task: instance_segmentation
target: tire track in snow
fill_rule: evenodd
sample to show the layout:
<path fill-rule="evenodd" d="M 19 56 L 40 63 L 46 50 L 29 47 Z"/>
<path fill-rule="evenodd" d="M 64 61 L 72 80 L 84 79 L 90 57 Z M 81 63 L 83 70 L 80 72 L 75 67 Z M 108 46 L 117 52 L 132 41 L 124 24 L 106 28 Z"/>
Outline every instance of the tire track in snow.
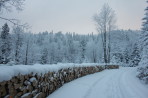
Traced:
<path fill-rule="evenodd" d="M 112 88 L 111 89 L 109 93 L 108 91 L 108 98 L 122 98 L 123 95 L 121 89 L 120 89 L 118 80 L 120 77 L 122 73 L 123 72 L 116 72 L 116 74 L 114 74 L 118 76 L 113 76 L 112 75 L 111 82 L 109 83 L 110 85 L 108 86 Z M 118 73 L 118 74 L 117 75 L 117 73 Z"/>
<path fill-rule="evenodd" d="M 105 75 L 103 76 L 97 80 L 97 81 L 92 84 L 94 85 L 91 85 L 91 86 L 86 93 L 83 98 L 88 98 L 88 97 L 92 90 L 95 85 L 97 85 L 97 82 L 102 79 L 103 79 Z"/>
<path fill-rule="evenodd" d="M 95 81 L 87 91 L 83 98 L 90 98 L 90 94 L 91 94 L 94 88 L 95 87 L 97 87 L 95 86 L 99 84 L 100 86 L 100 83 L 104 78 L 107 79 L 110 77 L 111 79 L 112 74 L 107 74 L 109 75 L 105 74 L 100 78 L 99 76 L 99 79 Z M 106 70 L 106 72 L 107 72 L 107 71 Z M 98 75 L 99 75 L 99 74 L 98 73 Z M 99 88 L 98 87 L 98 89 L 99 89 Z"/>

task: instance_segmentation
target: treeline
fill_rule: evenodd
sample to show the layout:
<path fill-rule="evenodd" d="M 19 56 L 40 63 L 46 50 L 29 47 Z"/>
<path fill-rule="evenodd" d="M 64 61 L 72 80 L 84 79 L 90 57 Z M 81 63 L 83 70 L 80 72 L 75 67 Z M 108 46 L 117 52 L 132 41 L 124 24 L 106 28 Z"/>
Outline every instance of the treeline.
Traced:
<path fill-rule="evenodd" d="M 2 28 L 0 35 L 0 64 L 14 63 L 15 64 L 25 64 L 25 65 L 38 63 L 45 64 L 66 63 L 88 63 L 86 62 L 93 63 L 103 63 L 104 61 L 102 57 L 103 57 L 103 50 L 102 46 L 101 35 L 99 34 L 94 34 L 82 35 L 74 33 L 51 32 L 43 32 L 36 34 L 25 32 L 24 31 L 21 27 L 15 27 L 11 31 L 6 23 Z M 136 66 L 139 58 L 140 58 L 139 54 L 139 50 L 136 43 L 139 38 L 139 31 L 126 30 L 117 30 L 111 32 L 111 63 L 118 63 L 123 64 L 128 66 L 133 64 L 133 66 Z"/>

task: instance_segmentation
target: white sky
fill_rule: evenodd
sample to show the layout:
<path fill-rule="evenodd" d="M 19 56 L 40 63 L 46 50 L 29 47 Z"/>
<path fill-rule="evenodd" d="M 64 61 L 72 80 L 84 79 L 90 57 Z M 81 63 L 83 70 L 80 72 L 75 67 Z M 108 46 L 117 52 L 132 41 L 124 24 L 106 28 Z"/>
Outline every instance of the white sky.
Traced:
<path fill-rule="evenodd" d="M 32 32 L 36 33 L 44 31 L 49 31 L 49 32 L 53 30 L 55 32 L 61 31 L 64 32 L 75 32 L 81 34 L 87 34 L 92 32 L 96 33 L 95 27 L 93 19 L 93 15 L 100 11 L 104 3 L 108 3 L 113 10 L 115 10 L 117 17 L 117 24 L 119 29 L 132 29 L 137 30 L 141 28 L 141 24 L 142 22 L 141 20 L 144 16 L 144 10 L 146 6 L 146 0 L 26 0 L 24 7 L 24 10 L 18 13 L 18 12 L 7 13 L 3 14 L 5 16 L 9 18 L 10 17 L 18 18 L 19 19 L 23 22 L 27 22 L 32 28 L 31 29 Z M 3 23 L 1 22 L 0 26 Z"/>

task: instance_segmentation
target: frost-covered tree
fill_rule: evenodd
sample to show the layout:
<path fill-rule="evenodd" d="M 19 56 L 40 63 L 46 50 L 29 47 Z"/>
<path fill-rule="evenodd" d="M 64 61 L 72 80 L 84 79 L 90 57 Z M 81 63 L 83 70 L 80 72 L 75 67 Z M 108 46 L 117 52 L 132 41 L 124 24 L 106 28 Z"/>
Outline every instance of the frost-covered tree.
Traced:
<path fill-rule="evenodd" d="M 94 42 L 96 41 L 89 41 L 86 46 L 86 55 L 89 61 L 89 62 L 96 63 L 97 63 L 98 59 L 98 45 L 95 44 L 98 44 Z"/>
<path fill-rule="evenodd" d="M 65 54 L 66 58 L 69 63 L 71 62 L 71 63 L 75 61 L 75 54 L 74 56 L 75 52 L 74 48 L 75 49 L 74 47 L 74 43 L 72 34 L 66 34 L 67 37 L 66 42 L 66 48 L 67 46 L 66 50 L 67 52 Z"/>
<path fill-rule="evenodd" d="M 141 55 L 141 60 L 139 64 L 141 67 L 141 69 L 140 67 L 138 71 L 139 71 L 138 77 L 143 80 L 146 81 L 144 82 L 148 84 L 148 7 L 144 10 L 146 11 L 145 16 L 143 19 L 144 23 L 143 21 L 143 25 L 141 37 L 141 43 L 142 41 L 141 45 L 142 43 L 141 49 L 142 47 L 141 51 L 142 49 L 142 55 L 141 53 L 142 57 Z M 148 1 L 147 2 L 148 4 Z"/>
<path fill-rule="evenodd" d="M 138 66 L 141 59 L 140 50 L 137 43 L 134 45 L 133 51 L 131 57 L 130 66 L 133 67 Z"/>
<path fill-rule="evenodd" d="M 144 10 L 146 11 L 145 16 L 143 19 L 144 22 L 143 23 L 142 34 L 141 35 L 142 49 L 142 58 L 140 64 L 142 66 L 148 66 L 148 7 Z M 148 1 L 147 2 L 148 4 Z M 147 63 L 146 64 L 146 62 L 147 62 Z"/>
<path fill-rule="evenodd" d="M 11 38 L 9 32 L 9 28 L 6 22 L 2 28 L 1 37 L 0 35 L 1 39 L 1 43 L 0 52 L 1 50 L 0 63 L 2 64 L 6 64 L 11 60 L 10 56 L 11 52 Z"/>
<path fill-rule="evenodd" d="M 83 38 L 80 42 L 80 58 L 81 56 L 80 60 L 81 64 L 84 60 L 85 62 L 86 56 L 86 44 L 87 44 L 85 39 Z"/>
<path fill-rule="evenodd" d="M 126 48 L 123 54 L 124 60 L 125 65 L 126 64 L 130 64 L 129 63 L 130 58 L 128 49 Z"/>
<path fill-rule="evenodd" d="M 48 62 L 48 52 L 47 48 L 45 48 L 42 50 L 41 59 L 41 64 L 47 64 Z"/>
<path fill-rule="evenodd" d="M 105 4 L 101 10 L 101 11 L 100 13 L 95 15 L 94 18 L 95 23 L 96 21 L 96 26 L 97 30 L 101 35 L 102 43 L 104 54 L 103 59 L 104 57 L 104 62 L 106 63 L 110 63 L 110 59 L 111 45 L 110 40 L 111 40 L 110 36 L 111 37 L 110 31 L 111 31 L 115 29 L 115 25 L 116 21 L 114 10 L 113 12 L 112 8 L 110 8 L 108 4 Z"/>
<path fill-rule="evenodd" d="M 35 49 L 38 48 L 33 46 L 35 46 L 34 43 L 34 38 L 33 34 L 29 33 L 26 33 L 26 36 L 24 38 L 24 46 L 23 44 L 24 52 L 24 64 L 26 65 L 30 64 L 34 64 L 35 63 L 35 59 L 36 57 L 35 56 L 37 55 L 34 55 L 38 53 L 35 53 Z"/>
<path fill-rule="evenodd" d="M 17 26 L 18 27 L 14 27 L 13 30 L 13 36 L 12 34 L 13 38 L 13 44 L 14 58 L 16 64 L 18 64 L 23 63 L 23 62 L 22 58 L 24 54 L 22 53 L 24 53 L 23 48 L 23 32 L 24 32 L 22 28 Z"/>

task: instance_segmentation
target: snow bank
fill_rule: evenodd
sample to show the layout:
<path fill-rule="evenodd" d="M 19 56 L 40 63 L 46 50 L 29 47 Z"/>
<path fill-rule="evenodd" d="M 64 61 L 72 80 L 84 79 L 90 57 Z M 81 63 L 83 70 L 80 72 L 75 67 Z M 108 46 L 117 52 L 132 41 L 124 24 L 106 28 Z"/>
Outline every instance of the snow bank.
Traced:
<path fill-rule="evenodd" d="M 143 66 L 145 67 L 138 67 L 137 72 L 137 77 L 145 83 L 148 84 L 148 66 Z"/>
<path fill-rule="evenodd" d="M 38 64 L 32 65 L 14 65 L 12 66 L 0 65 L 0 82 L 5 80 L 9 80 L 13 77 L 18 75 L 19 74 L 23 75 L 32 73 L 33 71 L 33 73 L 44 74 L 50 71 L 52 72 L 55 71 L 55 72 L 61 69 L 71 68 L 76 67 L 82 67 L 97 66 L 102 66 L 106 64 L 92 63 L 85 63 L 81 64 L 67 63 L 69 64 L 57 63 L 59 64 L 45 65 Z M 112 65 L 114 65 L 113 63 Z"/>

